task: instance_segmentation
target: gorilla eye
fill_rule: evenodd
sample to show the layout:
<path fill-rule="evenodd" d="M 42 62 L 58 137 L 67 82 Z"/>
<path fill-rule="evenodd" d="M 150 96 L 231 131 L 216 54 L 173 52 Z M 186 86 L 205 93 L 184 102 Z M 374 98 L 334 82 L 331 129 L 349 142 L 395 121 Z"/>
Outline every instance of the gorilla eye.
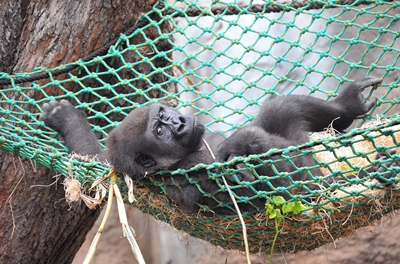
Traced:
<path fill-rule="evenodd" d="M 157 128 L 157 133 L 159 136 L 162 132 L 162 128 L 163 127 L 159 126 Z"/>
<path fill-rule="evenodd" d="M 138 154 L 136 158 L 136 162 L 137 162 L 142 166 L 148 168 L 154 166 L 156 163 L 154 159 L 150 155 L 142 154 Z"/>
<path fill-rule="evenodd" d="M 164 111 L 160 110 L 159 113 L 159 118 L 162 119 L 164 115 Z"/>

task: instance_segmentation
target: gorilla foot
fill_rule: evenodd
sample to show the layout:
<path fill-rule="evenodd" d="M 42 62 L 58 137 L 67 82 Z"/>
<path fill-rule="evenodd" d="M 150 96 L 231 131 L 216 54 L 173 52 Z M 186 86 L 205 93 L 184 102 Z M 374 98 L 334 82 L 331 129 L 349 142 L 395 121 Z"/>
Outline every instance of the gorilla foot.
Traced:
<path fill-rule="evenodd" d="M 366 76 L 351 83 L 344 89 L 334 101 L 343 107 L 349 113 L 353 114 L 355 117 L 364 115 L 373 108 L 377 101 L 377 98 L 373 97 L 368 100 L 363 96 L 362 92 L 367 88 L 374 85 L 380 84 L 383 80 L 381 78 L 377 78 Z"/>

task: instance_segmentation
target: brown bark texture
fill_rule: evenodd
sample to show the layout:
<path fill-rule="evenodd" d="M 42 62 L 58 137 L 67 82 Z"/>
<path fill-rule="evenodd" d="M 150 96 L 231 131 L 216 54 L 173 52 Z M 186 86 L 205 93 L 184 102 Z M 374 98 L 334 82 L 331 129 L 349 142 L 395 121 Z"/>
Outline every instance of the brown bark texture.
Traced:
<path fill-rule="evenodd" d="M 151 9 L 155 1 L 151 0 L 127 1 L 120 0 L 106 1 L 67 1 L 45 0 L 36 1 L 22 0 L 17 1 L 0 0 L 0 72 L 14 73 L 31 71 L 36 67 L 41 66 L 50 68 L 82 58 L 96 50 L 132 26 L 142 12 L 146 12 Z M 71 263 L 76 253 L 84 241 L 87 233 L 91 229 L 100 212 L 100 208 L 92 211 L 82 203 L 71 207 L 64 201 L 63 176 L 57 177 L 48 169 L 37 165 L 30 161 L 0 150 L 0 263 Z M 147 35 L 157 34 L 155 30 Z M 60 92 L 54 89 L 55 94 Z"/>

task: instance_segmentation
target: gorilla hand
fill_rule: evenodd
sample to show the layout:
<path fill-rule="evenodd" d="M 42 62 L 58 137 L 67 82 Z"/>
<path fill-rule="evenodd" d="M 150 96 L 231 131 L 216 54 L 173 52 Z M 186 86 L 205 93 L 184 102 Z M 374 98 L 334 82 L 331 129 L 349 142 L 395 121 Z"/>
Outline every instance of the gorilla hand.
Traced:
<path fill-rule="evenodd" d="M 376 178 L 379 182 L 384 183 L 388 182 L 389 179 L 392 178 L 396 177 L 400 171 L 400 161 L 393 159 L 392 161 L 389 157 L 396 154 L 396 149 L 391 149 L 388 154 L 384 152 L 377 152 L 375 160 L 380 161 L 380 164 L 377 164 L 366 170 L 368 172 L 377 172 L 381 174 L 382 176 L 378 175 Z"/>
<path fill-rule="evenodd" d="M 45 124 L 59 133 L 65 142 L 65 144 L 68 149 L 69 153 L 73 152 L 82 155 L 98 156 L 99 159 L 104 160 L 105 156 L 104 152 L 90 126 L 86 119 L 85 113 L 77 109 L 66 100 L 61 100 L 61 102 L 53 101 L 42 105 L 43 112 L 39 119 L 45 123 Z"/>
<path fill-rule="evenodd" d="M 216 160 L 219 162 L 231 161 L 230 160 L 237 156 L 245 156 L 253 154 L 263 153 L 265 149 L 264 147 L 267 134 L 264 130 L 258 127 L 252 126 L 247 126 L 238 130 L 218 146 Z"/>
<path fill-rule="evenodd" d="M 273 148 L 284 148 L 289 146 L 289 141 L 278 136 L 267 133 L 264 129 L 256 126 L 247 126 L 240 129 L 233 134 L 219 145 L 217 150 L 216 161 L 219 162 L 224 162 L 229 161 L 238 156 L 246 156 L 254 154 L 260 154 L 264 153 Z M 238 176 L 240 180 L 250 181 L 254 181 L 255 179 L 254 175 L 250 172 L 243 171 L 243 172 L 236 176 Z"/>
<path fill-rule="evenodd" d="M 53 101 L 48 103 L 44 103 L 42 107 L 43 112 L 40 116 L 40 120 L 45 122 L 45 124 L 53 129 L 62 135 L 68 132 L 69 129 L 75 127 L 73 126 L 86 121 L 86 115 L 81 111 L 77 110 L 72 104 L 65 100 L 61 100 L 61 102 Z"/>

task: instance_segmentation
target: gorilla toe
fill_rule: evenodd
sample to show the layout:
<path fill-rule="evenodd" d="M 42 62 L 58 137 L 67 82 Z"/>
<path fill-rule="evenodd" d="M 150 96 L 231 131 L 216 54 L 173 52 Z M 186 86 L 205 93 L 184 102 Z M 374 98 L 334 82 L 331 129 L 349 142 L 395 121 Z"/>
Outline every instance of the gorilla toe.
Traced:
<path fill-rule="evenodd" d="M 360 91 L 364 91 L 367 87 L 373 86 L 379 84 L 383 81 L 381 78 L 376 78 L 368 76 L 364 77 L 360 79 L 357 79 L 354 83 L 354 84 Z"/>

